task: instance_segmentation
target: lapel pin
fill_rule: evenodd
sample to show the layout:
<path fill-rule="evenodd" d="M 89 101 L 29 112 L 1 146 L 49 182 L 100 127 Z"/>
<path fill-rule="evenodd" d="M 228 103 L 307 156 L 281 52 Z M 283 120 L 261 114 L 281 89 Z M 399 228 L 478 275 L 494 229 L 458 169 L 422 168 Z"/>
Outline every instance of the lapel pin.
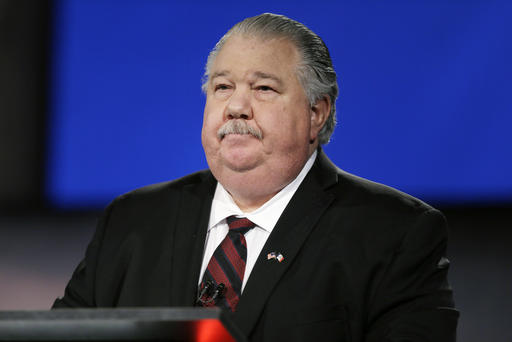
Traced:
<path fill-rule="evenodd" d="M 278 262 L 282 262 L 284 259 L 283 255 L 281 253 L 271 252 L 267 254 L 267 260 L 274 259 L 278 261 Z"/>

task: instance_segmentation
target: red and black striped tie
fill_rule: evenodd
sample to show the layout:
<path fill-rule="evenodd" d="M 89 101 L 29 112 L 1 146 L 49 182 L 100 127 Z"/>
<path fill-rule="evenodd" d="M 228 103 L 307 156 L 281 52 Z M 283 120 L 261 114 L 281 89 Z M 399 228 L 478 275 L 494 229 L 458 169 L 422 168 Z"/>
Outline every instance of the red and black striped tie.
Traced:
<path fill-rule="evenodd" d="M 201 301 L 203 306 L 216 306 L 228 308 L 234 312 L 239 301 L 245 269 L 247 256 L 247 246 L 244 234 L 256 225 L 246 218 L 238 218 L 234 216 L 227 217 L 229 229 L 228 234 L 217 248 L 209 262 L 200 286 L 200 291 L 205 292 Z M 219 290 L 219 284 L 221 289 L 225 287 L 221 294 L 215 292 Z M 206 291 L 201 291 L 206 287 L 211 287 Z"/>

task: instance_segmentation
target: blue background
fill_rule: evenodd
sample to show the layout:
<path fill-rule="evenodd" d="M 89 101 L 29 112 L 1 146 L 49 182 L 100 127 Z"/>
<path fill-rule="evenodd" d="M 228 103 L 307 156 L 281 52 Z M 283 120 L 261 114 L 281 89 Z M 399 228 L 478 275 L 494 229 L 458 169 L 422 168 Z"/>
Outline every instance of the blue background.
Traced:
<path fill-rule="evenodd" d="M 204 96 L 199 89 L 207 55 L 216 42 L 231 26 L 245 17 L 267 12 L 281 13 L 302 22 L 323 38 L 330 50 L 339 79 L 341 93 L 337 103 L 339 124 L 331 142 L 325 149 L 332 160 L 341 168 L 372 180 L 387 184 L 436 204 L 504 203 L 512 201 L 511 127 L 512 27 L 509 15 L 512 6 L 504 1 L 372 1 L 260 1 L 256 3 L 233 2 L 100 1 L 56 1 L 49 129 L 46 198 L 57 208 L 102 207 L 119 194 L 144 185 L 176 178 L 207 167 L 200 141 Z"/>

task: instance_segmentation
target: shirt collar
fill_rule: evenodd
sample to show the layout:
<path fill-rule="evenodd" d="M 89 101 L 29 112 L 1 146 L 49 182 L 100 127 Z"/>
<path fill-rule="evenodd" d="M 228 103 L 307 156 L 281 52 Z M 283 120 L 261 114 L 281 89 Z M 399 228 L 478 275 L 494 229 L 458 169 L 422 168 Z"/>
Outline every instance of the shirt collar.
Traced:
<path fill-rule="evenodd" d="M 309 171 L 313 165 L 317 155 L 316 149 L 306 163 L 301 171 L 295 179 L 259 208 L 254 211 L 245 214 L 236 204 L 231 196 L 220 183 L 217 183 L 211 210 L 208 231 L 220 223 L 228 217 L 233 215 L 246 217 L 259 227 L 270 233 L 274 227 L 285 208 Z"/>

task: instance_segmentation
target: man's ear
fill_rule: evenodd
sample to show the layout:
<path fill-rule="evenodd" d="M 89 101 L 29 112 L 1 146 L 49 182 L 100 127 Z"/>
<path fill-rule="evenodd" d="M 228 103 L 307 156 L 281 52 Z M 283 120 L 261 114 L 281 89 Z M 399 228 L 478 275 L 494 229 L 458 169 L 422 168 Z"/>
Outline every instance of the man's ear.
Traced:
<path fill-rule="evenodd" d="M 318 134 L 324 125 L 327 120 L 329 116 L 331 107 L 331 103 L 330 98 L 326 95 L 325 95 L 317 101 L 311 108 L 311 120 L 310 137 L 310 141 L 313 142 L 317 139 Z"/>

